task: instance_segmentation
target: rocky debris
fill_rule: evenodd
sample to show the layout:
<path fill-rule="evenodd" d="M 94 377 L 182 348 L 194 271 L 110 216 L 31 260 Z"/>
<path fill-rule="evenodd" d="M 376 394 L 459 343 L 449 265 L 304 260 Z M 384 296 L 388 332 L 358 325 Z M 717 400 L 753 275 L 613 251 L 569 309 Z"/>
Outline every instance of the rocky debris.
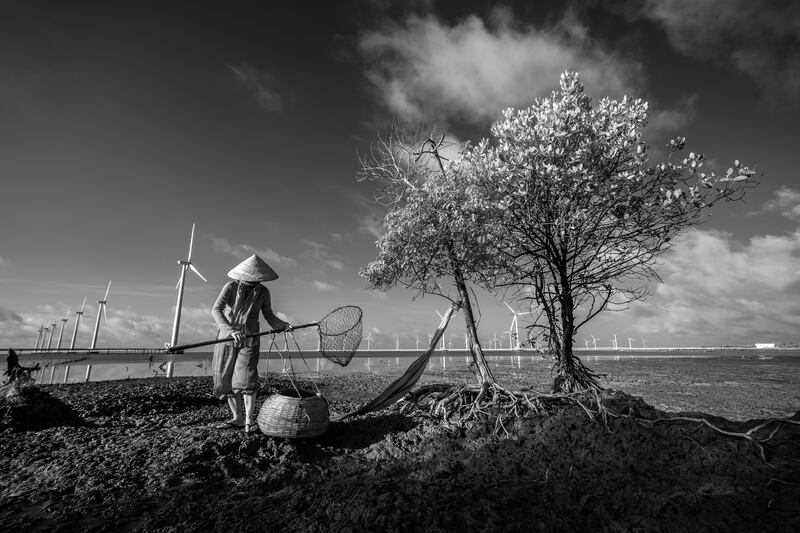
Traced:
<path fill-rule="evenodd" d="M 565 403 L 551 413 L 521 416 L 498 436 L 488 423 L 451 424 L 418 413 L 402 414 L 400 406 L 330 424 L 328 432 L 317 439 L 289 440 L 212 428 L 228 414 L 225 403 L 210 397 L 210 378 L 147 379 L 39 387 L 65 404 L 90 424 L 0 433 L 0 529 L 29 531 L 174 530 L 430 531 L 445 530 L 535 531 L 588 530 L 730 530 L 771 531 L 800 529 L 796 503 L 800 498 L 800 425 L 783 424 L 767 444 L 769 464 L 765 464 L 747 441 L 724 436 L 697 422 L 678 421 L 646 426 L 629 417 L 591 420 L 580 406 Z M 362 375 L 327 377 L 316 382 L 336 412 L 346 412 L 381 391 L 391 379 Z M 638 398 L 614 391 L 603 394 L 604 405 L 613 412 L 650 420 L 667 415 Z M 716 425 L 738 432 L 755 424 L 715 418 Z M 288 381 L 272 375 L 263 385 L 263 395 L 286 386 Z M 300 385 L 313 391 L 311 381 Z M 441 374 L 427 379 L 442 382 Z"/>

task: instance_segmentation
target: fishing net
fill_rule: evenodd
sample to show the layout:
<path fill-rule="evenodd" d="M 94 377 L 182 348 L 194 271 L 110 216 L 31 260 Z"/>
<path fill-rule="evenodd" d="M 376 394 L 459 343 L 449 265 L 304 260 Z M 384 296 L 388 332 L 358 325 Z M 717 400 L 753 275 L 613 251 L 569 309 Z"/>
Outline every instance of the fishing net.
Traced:
<path fill-rule="evenodd" d="M 334 310 L 324 317 L 317 323 L 320 340 L 320 351 L 323 356 L 341 366 L 345 366 L 349 363 L 359 346 L 362 339 L 362 310 L 355 306 L 343 306 Z"/>

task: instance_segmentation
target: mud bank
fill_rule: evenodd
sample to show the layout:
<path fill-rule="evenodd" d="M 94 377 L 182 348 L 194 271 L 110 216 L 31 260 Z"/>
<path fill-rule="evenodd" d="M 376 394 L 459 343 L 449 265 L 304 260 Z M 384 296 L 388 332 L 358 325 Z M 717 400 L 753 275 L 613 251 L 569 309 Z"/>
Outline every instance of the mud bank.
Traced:
<path fill-rule="evenodd" d="M 0 434 L 0 529 L 8 531 L 172 531 L 195 530 L 244 531 L 571 531 L 800 531 L 800 425 L 782 424 L 766 444 L 767 465 L 748 441 L 722 435 L 697 422 L 666 422 L 647 427 L 631 419 L 610 419 L 607 425 L 590 419 L 580 407 L 566 404 L 548 414 L 520 418 L 496 435 L 492 424 L 455 425 L 432 419 L 420 413 L 401 414 L 398 407 L 332 424 L 326 434 L 314 440 L 288 440 L 213 429 L 213 424 L 227 417 L 226 405 L 210 396 L 211 378 L 149 379 L 36 387 L 78 419 L 27 427 L 12 419 L 7 405 Z M 318 384 L 331 405 L 331 414 L 346 412 L 375 396 L 392 378 L 358 374 L 323 378 Z M 653 420 L 664 413 L 625 393 L 610 392 L 602 397 L 607 408 Z M 714 423 L 729 431 L 742 431 L 755 425 L 755 421 L 734 422 L 711 416 Z M 269 376 L 259 403 L 271 388 L 287 384 L 278 376 Z M 463 375 L 426 376 L 426 382 L 467 378 Z"/>

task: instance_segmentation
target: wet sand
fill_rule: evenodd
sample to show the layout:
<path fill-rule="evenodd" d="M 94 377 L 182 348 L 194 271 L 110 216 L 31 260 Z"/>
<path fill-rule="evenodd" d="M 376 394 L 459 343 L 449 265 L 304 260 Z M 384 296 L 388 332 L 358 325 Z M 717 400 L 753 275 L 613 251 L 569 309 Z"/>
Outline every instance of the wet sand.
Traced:
<path fill-rule="evenodd" d="M 21 421 L 7 405 L 0 429 L 0 529 L 34 531 L 264 531 L 788 531 L 800 529 L 800 425 L 783 424 L 766 446 L 767 465 L 749 442 L 721 435 L 694 422 L 666 422 L 648 428 L 630 419 L 611 419 L 607 425 L 590 419 L 579 406 L 563 404 L 547 414 L 526 416 L 495 435 L 493 424 L 472 423 L 465 426 L 437 421 L 422 413 L 401 414 L 399 406 L 332 424 L 325 435 L 316 439 L 291 440 L 212 429 L 228 415 L 226 405 L 210 396 L 211 378 L 157 378 L 36 387 L 66 409 L 50 421 L 41 413 L 38 427 L 31 416 Z M 650 419 L 664 415 L 655 408 L 714 413 L 737 410 L 741 419 L 783 413 L 797 404 L 790 391 L 784 398 L 737 385 L 722 387 L 684 383 L 664 369 L 642 368 L 642 375 L 624 375 L 598 363 L 592 366 L 609 374 L 608 385 L 642 396 L 649 403 L 616 391 L 604 395 L 604 405 L 616 412 L 631 412 Z M 393 376 L 352 375 L 320 377 L 318 383 L 334 414 L 348 411 L 372 398 L 390 382 Z M 528 385 L 545 392 L 548 372 L 507 373 L 496 376 L 509 389 Z M 423 383 L 467 381 L 469 373 L 436 371 L 424 374 Z M 288 384 L 285 378 L 270 373 L 258 402 L 262 402 L 269 388 Z M 711 418 L 726 430 L 741 431 L 755 424 Z"/>

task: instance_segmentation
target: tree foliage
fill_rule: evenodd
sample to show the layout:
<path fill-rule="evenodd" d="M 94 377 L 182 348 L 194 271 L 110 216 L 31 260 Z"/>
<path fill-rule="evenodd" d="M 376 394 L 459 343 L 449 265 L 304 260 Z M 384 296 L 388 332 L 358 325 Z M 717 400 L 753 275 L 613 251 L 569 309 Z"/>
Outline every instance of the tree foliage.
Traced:
<path fill-rule="evenodd" d="M 649 280 L 658 280 L 655 260 L 670 248 L 676 236 L 702 220 L 704 214 L 718 201 L 738 200 L 752 183 L 754 171 L 735 162 L 723 177 L 703 171 L 705 155 L 692 152 L 680 160 L 686 139 L 673 139 L 667 161 L 651 164 L 642 132 L 647 123 L 647 102 L 637 99 L 602 99 L 594 108 L 577 73 L 566 73 L 561 76 L 560 90 L 524 109 L 507 109 L 491 129 L 491 140 L 484 140 L 465 154 L 463 167 L 473 169 L 466 186 L 470 212 L 483 212 L 482 218 L 504 229 L 504 238 L 497 241 L 503 272 L 495 277 L 494 285 L 513 288 L 520 299 L 529 299 L 539 314 L 529 336 L 543 338 L 556 360 L 557 389 L 570 390 L 597 386 L 596 376 L 572 354 L 572 343 L 580 327 L 612 303 L 622 305 L 647 297 Z"/>
<path fill-rule="evenodd" d="M 378 255 L 361 273 L 375 289 L 386 289 L 399 285 L 416 290 L 423 294 L 434 294 L 459 302 L 464 310 L 468 338 L 478 374 L 483 383 L 492 382 L 493 378 L 483 355 L 478 339 L 468 283 L 488 285 L 496 273 L 493 267 L 496 251 L 493 245 L 493 227 L 486 219 L 489 213 L 470 201 L 467 181 L 472 176 L 459 160 L 446 165 L 440 153 L 444 139 L 408 137 L 395 129 L 388 139 L 379 140 L 368 157 L 362 160 L 361 179 L 377 181 L 382 184 L 379 201 L 389 208 L 384 220 L 385 234 L 377 241 Z M 451 295 L 451 288 L 456 288 L 456 295 Z"/>

